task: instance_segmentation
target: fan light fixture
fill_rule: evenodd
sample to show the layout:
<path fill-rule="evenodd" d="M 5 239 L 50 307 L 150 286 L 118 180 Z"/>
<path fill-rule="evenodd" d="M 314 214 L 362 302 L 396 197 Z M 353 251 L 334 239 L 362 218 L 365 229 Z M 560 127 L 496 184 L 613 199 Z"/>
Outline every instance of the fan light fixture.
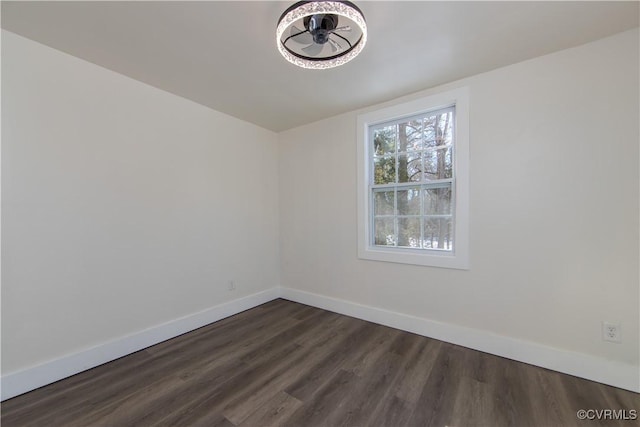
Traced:
<path fill-rule="evenodd" d="M 364 17 L 359 8 L 349 1 L 299 1 L 291 6 L 281 15 L 277 27 L 277 43 L 280 53 L 290 62 L 300 67 L 312 69 L 326 69 L 336 67 L 350 61 L 360 53 L 366 44 L 367 36 L 367 29 Z"/>

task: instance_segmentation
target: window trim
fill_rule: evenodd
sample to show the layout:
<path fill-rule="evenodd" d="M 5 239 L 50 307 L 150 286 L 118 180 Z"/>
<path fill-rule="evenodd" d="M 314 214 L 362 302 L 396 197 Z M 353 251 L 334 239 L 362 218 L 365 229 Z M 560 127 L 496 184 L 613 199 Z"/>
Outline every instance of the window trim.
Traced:
<path fill-rule="evenodd" d="M 357 205 L 358 243 L 358 257 L 362 259 L 465 270 L 469 269 L 469 99 L 468 88 L 462 87 L 357 115 L 357 143 L 358 201 Z M 369 128 L 373 126 L 449 107 L 455 106 L 455 119 L 454 166 L 455 176 L 453 192 L 454 198 L 454 248 L 452 252 L 447 251 L 404 248 L 390 248 L 372 245 L 371 220 L 372 216 L 369 192 L 369 184 L 372 171 L 370 164 L 371 149 Z"/>

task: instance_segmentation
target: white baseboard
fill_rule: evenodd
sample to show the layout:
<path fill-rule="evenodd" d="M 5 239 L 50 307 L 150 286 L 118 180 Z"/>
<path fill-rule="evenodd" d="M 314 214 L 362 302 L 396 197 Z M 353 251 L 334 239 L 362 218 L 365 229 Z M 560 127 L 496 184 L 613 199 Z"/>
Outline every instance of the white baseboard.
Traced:
<path fill-rule="evenodd" d="M 4 375 L 0 380 L 1 400 L 8 399 L 140 350 L 280 297 L 286 299 L 414 333 L 556 371 L 640 393 L 640 373 L 637 366 L 630 365 L 495 334 L 485 331 L 448 324 L 329 297 L 288 288 L 274 288 L 237 299 L 124 337 L 26 369 Z"/>
<path fill-rule="evenodd" d="M 640 369 L 636 366 L 608 360 L 588 355 L 494 334 L 486 331 L 448 324 L 342 300 L 289 288 L 280 288 L 280 296 L 285 299 L 308 305 L 425 336 L 518 361 L 636 392 L 640 394 Z"/>
<path fill-rule="evenodd" d="M 2 376 L 0 384 L 1 394 L 1 400 L 5 400 L 116 359 L 193 330 L 275 299 L 279 297 L 279 288 L 274 288 L 247 296 L 215 306 L 205 310 L 179 318 L 157 326 L 75 353 L 29 368 Z"/>

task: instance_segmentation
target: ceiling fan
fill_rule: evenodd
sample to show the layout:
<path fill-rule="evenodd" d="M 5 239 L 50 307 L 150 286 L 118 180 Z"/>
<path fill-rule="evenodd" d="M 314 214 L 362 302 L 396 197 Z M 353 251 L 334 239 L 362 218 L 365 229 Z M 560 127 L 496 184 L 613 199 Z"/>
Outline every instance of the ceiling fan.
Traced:
<path fill-rule="evenodd" d="M 277 31 L 278 47 L 283 56 L 288 60 L 296 65 L 306 68 L 326 69 L 341 65 L 354 58 L 362 49 L 366 41 L 366 25 L 362 13 L 353 3 L 346 1 L 301 1 L 288 8 L 280 18 Z"/>

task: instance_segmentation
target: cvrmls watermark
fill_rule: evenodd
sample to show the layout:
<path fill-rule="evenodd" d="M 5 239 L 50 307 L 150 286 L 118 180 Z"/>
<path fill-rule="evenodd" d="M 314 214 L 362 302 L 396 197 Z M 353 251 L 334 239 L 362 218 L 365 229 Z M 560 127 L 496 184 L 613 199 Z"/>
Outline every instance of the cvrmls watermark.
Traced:
<path fill-rule="evenodd" d="M 581 409 L 577 411 L 577 418 L 581 420 L 636 420 L 638 417 L 637 410 L 633 409 L 629 410 L 623 409 L 616 410 L 610 409 Z"/>

